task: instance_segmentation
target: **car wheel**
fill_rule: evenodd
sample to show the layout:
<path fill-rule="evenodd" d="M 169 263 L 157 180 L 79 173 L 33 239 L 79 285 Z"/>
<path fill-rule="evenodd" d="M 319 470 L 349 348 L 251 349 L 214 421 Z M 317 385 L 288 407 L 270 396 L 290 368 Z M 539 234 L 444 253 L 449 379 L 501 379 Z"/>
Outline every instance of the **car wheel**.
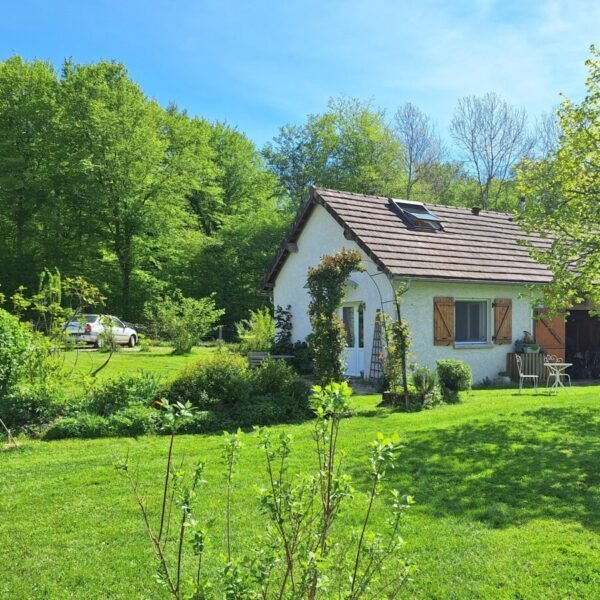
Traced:
<path fill-rule="evenodd" d="M 96 349 L 100 349 L 102 347 L 102 343 L 99 339 L 93 344 Z"/>
<path fill-rule="evenodd" d="M 128 346 L 131 348 L 135 347 L 136 343 L 136 339 L 134 335 L 131 335 L 129 338 L 128 342 Z"/>

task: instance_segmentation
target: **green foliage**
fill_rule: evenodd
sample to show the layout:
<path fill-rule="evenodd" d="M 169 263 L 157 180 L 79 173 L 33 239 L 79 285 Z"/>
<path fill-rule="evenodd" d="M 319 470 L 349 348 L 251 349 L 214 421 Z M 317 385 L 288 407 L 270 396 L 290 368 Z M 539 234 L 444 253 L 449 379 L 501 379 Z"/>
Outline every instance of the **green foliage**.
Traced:
<path fill-rule="evenodd" d="M 123 409 L 137 405 L 149 407 L 157 400 L 161 389 L 160 378 L 158 374 L 142 372 L 138 374 L 126 374 L 101 382 L 90 389 L 86 401 L 87 409 L 93 413 L 102 416 L 107 417 Z"/>
<path fill-rule="evenodd" d="M 472 391 L 461 404 L 410 414 L 379 407 L 380 395 L 354 396 L 349 400 L 353 416 L 342 421 L 340 440 L 346 469 L 352 473 L 355 500 L 346 503 L 334 530 L 346 536 L 360 524 L 368 482 L 361 469 L 369 459 L 368 445 L 378 431 L 402 433 L 402 447 L 397 468 L 391 472 L 373 512 L 373 530 L 385 530 L 390 487 L 413 492 L 419 508 L 401 528 L 407 544 L 390 559 L 392 567 L 408 555 L 417 570 L 396 598 L 446 598 L 450 589 L 457 598 L 493 598 L 504 595 L 538 598 L 595 598 L 597 587 L 597 517 L 595 488 L 580 483 L 596 481 L 600 456 L 598 438 L 600 386 L 576 386 L 554 398 L 528 389 L 518 398 L 513 390 Z M 50 598 L 66 598 L 76 594 L 86 598 L 102 598 L 108 588 L 116 598 L 162 598 L 167 596 L 154 579 L 154 564 L 140 517 L 121 480 L 112 480 L 109 465 L 112 456 L 128 454 L 132 473 L 139 464 L 140 487 L 154 516 L 159 506 L 167 440 L 153 435 L 136 443 L 126 440 L 69 440 L 61 443 L 23 442 L 21 451 L 0 454 L 5 493 L 0 495 L 0 513 L 11 516 L 2 525 L 4 552 L 12 559 L 0 561 L 0 591 L 9 598 L 36 598 L 42 588 Z M 225 549 L 222 512 L 214 513 L 213 507 L 223 507 L 222 444 L 219 436 L 182 436 L 176 439 L 176 457 L 186 457 L 184 468 L 190 476 L 195 458 L 207 463 L 202 495 L 195 500 L 198 527 L 206 530 L 204 576 L 217 582 Z M 261 516 L 257 488 L 266 487 L 264 455 L 255 448 L 254 435 L 242 435 L 244 445 L 236 471 L 233 505 L 234 557 L 250 557 L 249 564 L 253 569 L 268 561 L 271 551 L 256 548 L 269 523 Z M 314 472 L 314 420 L 284 427 L 292 439 L 289 474 L 297 477 Z M 183 357 L 123 353 L 115 357 L 116 365 L 127 359 L 179 363 Z M 192 560 L 194 536 L 190 533 L 185 542 L 184 560 Z M 282 427 L 268 429 L 275 444 Z M 56 552 L 68 533 L 69 545 L 64 552 Z M 537 565 L 535 578 L 522 564 Z M 43 519 L 32 533 L 32 518 Z M 65 514 L 65 498 L 70 498 L 68 518 Z M 176 548 L 172 536 L 167 547 Z M 573 559 L 565 560 L 565 547 Z"/>
<path fill-rule="evenodd" d="M 190 352 L 195 345 L 214 328 L 225 311 L 216 308 L 213 296 L 197 299 L 185 297 L 179 292 L 170 297 L 165 296 L 149 302 L 145 305 L 145 312 L 146 318 L 154 322 L 166 338 L 173 344 L 175 353 L 182 354 Z"/>
<path fill-rule="evenodd" d="M 306 385 L 298 376 L 292 367 L 282 360 L 275 360 L 271 359 L 264 361 L 256 368 L 251 371 L 253 388 L 255 393 L 276 395 L 280 393 L 285 396 L 289 396 L 295 399 L 299 403 L 305 401 L 308 396 L 308 389 Z"/>
<path fill-rule="evenodd" d="M 386 336 L 386 346 L 385 369 L 386 379 L 390 389 L 393 393 L 402 395 L 407 409 L 409 404 L 408 375 L 408 355 L 411 341 L 410 332 L 407 322 L 401 317 L 399 307 L 397 305 L 397 313 L 398 317 L 392 321 L 386 313 L 379 313 L 379 318 L 385 319 L 384 329 Z"/>
<path fill-rule="evenodd" d="M 391 196 L 397 195 L 403 189 L 404 175 L 402 161 L 402 145 L 385 119 L 384 112 L 373 107 L 371 103 L 352 98 L 338 98 L 329 100 L 327 113 L 308 116 L 305 124 L 300 126 L 286 125 L 280 128 L 279 134 L 264 150 L 265 158 L 286 191 L 293 205 L 298 206 L 307 196 L 308 186 L 314 184 L 335 189 L 350 190 L 360 193 L 372 193 Z"/>
<path fill-rule="evenodd" d="M 251 213 L 243 215 L 230 215 L 222 218 L 222 226 L 209 238 L 205 238 L 197 249 L 192 252 L 191 265 L 186 265 L 185 269 L 195 273 L 202 273 L 202 277 L 195 277 L 189 282 L 182 282 L 181 287 L 188 295 L 203 296 L 214 292 L 217 304 L 226 308 L 225 322 L 232 325 L 236 322 L 248 316 L 248 310 L 260 309 L 264 304 L 265 300 L 262 290 L 262 281 L 267 270 L 271 264 L 291 219 L 291 215 L 280 209 L 275 200 L 271 199 L 258 204 L 251 209 Z"/>
<path fill-rule="evenodd" d="M 308 343 L 303 341 L 298 341 L 293 344 L 291 351 L 292 358 L 291 363 L 299 374 L 312 374 L 314 370 L 313 359 L 311 349 Z"/>
<path fill-rule="evenodd" d="M 292 334 L 293 328 L 292 320 L 291 305 L 289 305 L 285 308 L 276 305 L 274 314 L 275 322 L 275 336 L 274 351 L 278 354 L 290 354 L 293 350 Z"/>
<path fill-rule="evenodd" d="M 174 107 L 164 109 L 146 96 L 121 64 L 105 61 L 84 65 L 66 61 L 58 74 L 49 63 L 12 58 L 0 63 L 0 215 L 0 254 L 3 258 L 0 284 L 10 297 L 20 286 L 36 289 L 36 274 L 46 268 L 53 274 L 55 267 L 68 276 L 92 277 L 108 298 L 107 310 L 131 321 L 140 321 L 144 303 L 166 288 L 178 287 L 191 297 L 203 297 L 216 289 L 220 304 L 227 307 L 230 323 L 243 317 L 248 308 L 261 306 L 260 281 L 280 239 L 290 215 L 278 214 L 276 177 L 266 167 L 260 154 L 251 141 L 233 127 L 190 117 Z M 201 256 L 207 268 L 207 282 L 196 276 L 198 270 L 190 262 Z M 225 266 L 231 283 L 218 287 L 210 284 L 222 275 Z M 213 245 L 224 249 L 216 250 L 217 264 L 205 250 Z M 256 221 L 247 218 L 252 212 L 263 215 Z"/>
<path fill-rule="evenodd" d="M 116 412 L 108 417 L 108 430 L 111 436 L 134 436 L 132 437 L 157 433 L 159 429 L 160 419 L 158 411 L 156 409 L 146 406 L 133 404 Z"/>
<path fill-rule="evenodd" d="M 3 309 L 0 309 L 0 396 L 8 393 L 15 388 L 20 379 L 24 374 L 30 360 L 30 355 L 34 342 L 34 337 L 29 327 L 23 324 L 15 317 Z"/>
<path fill-rule="evenodd" d="M 336 254 L 324 256 L 316 267 L 309 269 L 306 287 L 310 296 L 310 301 L 308 311 L 312 327 L 310 342 L 317 379 L 324 384 L 342 380 L 344 376 L 343 354 L 346 342 L 344 326 L 337 312 L 343 298 L 344 284 L 349 276 L 354 271 L 365 271 L 359 251 L 343 249 Z"/>
<path fill-rule="evenodd" d="M 298 420 L 306 417 L 308 408 L 308 388 L 295 372 L 293 368 L 282 361 L 270 360 L 263 361 L 257 368 L 250 370 L 246 358 L 227 351 L 220 351 L 190 367 L 172 383 L 168 391 L 168 396 L 172 401 L 189 402 L 197 408 L 217 411 L 220 422 L 219 428 L 223 429 L 229 424 L 240 426 L 260 425 L 292 420 Z"/>
<path fill-rule="evenodd" d="M 275 333 L 275 321 L 269 308 L 265 306 L 261 309 L 250 311 L 250 317 L 236 324 L 236 328 L 237 334 L 240 340 L 240 350 L 243 352 L 271 352 L 274 343 Z"/>
<path fill-rule="evenodd" d="M 21 385 L 10 393 L 0 394 L 0 417 L 9 427 L 32 430 L 41 425 L 46 424 L 69 411 L 69 404 L 60 385 L 45 383 L 38 383 L 31 385 Z"/>
<path fill-rule="evenodd" d="M 437 374 L 426 366 L 420 366 L 412 370 L 412 381 L 420 400 L 423 404 L 434 399 L 437 386 Z"/>
<path fill-rule="evenodd" d="M 600 212 L 598 208 L 598 190 L 600 186 L 600 60 L 600 51 L 592 46 L 591 57 L 585 62 L 590 72 L 586 82 L 587 93 L 580 104 L 565 99 L 557 113 L 561 132 L 557 149 L 547 157 L 538 161 L 524 161 L 518 171 L 519 189 L 526 199 L 526 210 L 518 216 L 518 221 L 527 231 L 539 234 L 545 240 L 544 244 L 534 242 L 527 244 L 532 257 L 549 268 L 553 276 L 552 283 L 536 290 L 536 295 L 551 314 L 558 314 L 576 304 L 589 299 L 596 307 L 600 306 L 600 287 L 597 282 L 600 271 Z"/>
<path fill-rule="evenodd" d="M 226 405 L 233 405 L 247 401 L 251 394 L 250 374 L 247 359 L 242 356 L 225 350 L 221 350 L 200 361 L 186 368 L 182 375 L 172 382 L 168 392 L 169 399 L 184 402 L 188 401 L 200 408 L 206 408 L 207 403 L 222 403 Z"/>
<path fill-rule="evenodd" d="M 69 438 L 92 438 L 109 437 L 113 434 L 112 429 L 109 425 L 109 420 L 100 416 L 87 413 L 80 413 L 75 416 L 62 418 L 51 423 L 44 433 L 44 440 L 53 440 Z"/>
<path fill-rule="evenodd" d="M 451 359 L 437 360 L 437 374 L 443 397 L 446 402 L 454 402 L 458 401 L 458 395 L 460 391 L 466 391 L 470 390 L 473 382 L 473 376 L 470 367 L 462 361 Z"/>
<path fill-rule="evenodd" d="M 101 331 L 99 332 L 96 343 L 97 348 L 102 352 L 111 354 L 120 351 L 120 346 L 116 335 L 113 329 L 113 323 L 111 318 L 107 316 L 102 316 L 100 319 L 103 327 Z"/>
<path fill-rule="evenodd" d="M 395 598 L 409 574 L 408 562 L 397 560 L 396 554 L 403 542 L 399 535 L 401 520 L 412 499 L 402 499 L 397 491 L 392 492 L 389 524 L 386 532 L 372 532 L 372 513 L 389 471 L 395 467 L 399 448 L 397 441 L 379 434 L 371 444 L 369 464 L 362 472 L 368 483 L 367 505 L 358 530 L 350 535 L 335 526 L 344 506 L 350 503 L 354 494 L 350 477 L 344 471 L 338 445 L 340 424 L 347 411 L 351 390 L 347 384 L 333 383 L 324 388 L 315 387 L 313 396 L 315 453 L 319 470 L 313 475 L 298 475 L 290 472 L 292 437 L 282 432 L 278 435 L 259 429 L 258 438 L 266 469 L 266 484 L 260 495 L 260 505 L 264 523 L 249 553 L 242 554 L 235 540 L 239 519 L 237 506 L 239 469 L 242 445 L 242 433 L 224 433 L 221 458 L 221 474 L 226 486 L 219 522 L 224 522 L 224 553 L 212 574 L 204 568 L 212 552 L 207 522 L 199 518 L 198 491 L 204 484 L 205 463 L 201 461 L 188 470 L 182 466 L 174 470 L 174 438 L 172 434 L 166 461 L 160 517 L 153 517 L 140 493 L 140 484 L 127 459 L 115 465 L 127 479 L 142 514 L 146 532 L 151 541 L 158 565 L 158 579 L 172 598 L 328 598 Z M 175 515 L 174 550 L 168 547 L 171 515 Z M 185 545 L 191 546 L 191 562 L 184 554 Z"/>

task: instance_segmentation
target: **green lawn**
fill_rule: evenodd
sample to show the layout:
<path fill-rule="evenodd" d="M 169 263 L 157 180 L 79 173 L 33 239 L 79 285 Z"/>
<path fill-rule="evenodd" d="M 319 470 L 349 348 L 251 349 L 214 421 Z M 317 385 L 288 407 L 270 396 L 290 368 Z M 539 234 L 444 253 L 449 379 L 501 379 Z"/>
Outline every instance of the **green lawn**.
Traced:
<path fill-rule="evenodd" d="M 399 434 L 405 445 L 400 463 L 389 484 L 413 495 L 417 503 L 403 529 L 406 545 L 403 551 L 419 569 L 405 591 L 405 598 L 565 599 L 598 597 L 600 578 L 600 386 L 570 389 L 556 397 L 509 391 L 476 391 L 461 404 L 406 415 L 376 408 L 377 396 L 354 397 L 356 415 L 343 423 L 342 442 L 348 453 L 348 466 L 359 489 L 364 485 L 359 467 L 367 457 L 366 446 L 378 431 Z M 125 481 L 117 476 L 112 468 L 113 456 L 129 454 L 131 461 L 138 464 L 148 497 L 158 498 L 167 438 L 153 438 L 23 443 L 23 450 L 0 453 L 0 598 L 164 598 L 153 578 L 154 564 L 139 515 Z M 262 462 L 253 434 L 245 434 L 234 501 L 237 505 L 235 542 L 238 553 L 251 547 L 253 538 L 262 532 L 264 522 L 258 512 L 257 489 L 265 481 Z M 223 486 L 220 436 L 183 436 L 177 440 L 177 455 L 207 460 L 207 486 L 200 514 L 216 517 L 211 544 L 213 555 L 223 549 L 222 524 Z M 313 471 L 310 423 L 284 427 L 294 435 L 294 468 Z M 357 510 L 345 512 L 342 526 L 357 525 Z"/>
<path fill-rule="evenodd" d="M 198 360 L 208 353 L 215 351 L 215 347 L 194 347 L 191 353 L 184 355 L 173 355 L 171 347 L 151 347 L 150 352 L 142 352 L 138 349 L 131 350 L 123 349 L 113 354 L 108 365 L 98 373 L 97 377 L 99 381 L 122 374 L 142 371 L 157 373 L 166 381 L 172 378 L 189 363 Z M 94 350 L 85 349 L 77 351 L 69 351 L 65 353 L 65 360 L 63 369 L 66 375 L 68 389 L 75 393 L 80 387 L 85 377 L 89 375 L 107 359 L 108 355 Z"/>

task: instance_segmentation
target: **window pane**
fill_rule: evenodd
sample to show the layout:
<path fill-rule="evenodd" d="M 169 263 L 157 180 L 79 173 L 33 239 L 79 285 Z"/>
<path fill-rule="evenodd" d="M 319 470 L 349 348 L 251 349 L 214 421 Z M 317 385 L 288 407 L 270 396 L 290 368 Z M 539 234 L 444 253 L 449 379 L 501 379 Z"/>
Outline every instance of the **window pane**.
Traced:
<path fill-rule="evenodd" d="M 455 338 L 457 342 L 468 341 L 468 303 L 464 302 L 455 302 Z"/>
<path fill-rule="evenodd" d="M 359 348 L 364 348 L 364 313 L 365 307 L 361 304 L 358 309 L 358 342 Z"/>
<path fill-rule="evenodd" d="M 457 342 L 483 342 L 487 341 L 487 302 L 483 301 L 457 301 L 455 304 L 455 338 Z"/>
<path fill-rule="evenodd" d="M 343 307 L 342 312 L 342 317 L 344 325 L 346 332 L 346 339 L 347 347 L 355 347 L 354 330 L 354 307 Z"/>

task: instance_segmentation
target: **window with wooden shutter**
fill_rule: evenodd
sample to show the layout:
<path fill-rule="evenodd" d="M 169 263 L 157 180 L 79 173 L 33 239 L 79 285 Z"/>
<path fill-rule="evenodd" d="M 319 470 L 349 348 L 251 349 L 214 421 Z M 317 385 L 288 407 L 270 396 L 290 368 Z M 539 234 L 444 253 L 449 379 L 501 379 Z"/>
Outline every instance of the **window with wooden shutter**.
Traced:
<path fill-rule="evenodd" d="M 494 343 L 499 345 L 504 344 L 512 344 L 512 299 L 495 299 L 493 304 L 494 310 L 494 332 L 493 339 Z"/>
<path fill-rule="evenodd" d="M 433 317 L 434 329 L 434 345 L 451 345 L 454 341 L 454 299 L 451 297 L 434 297 L 434 313 Z"/>

